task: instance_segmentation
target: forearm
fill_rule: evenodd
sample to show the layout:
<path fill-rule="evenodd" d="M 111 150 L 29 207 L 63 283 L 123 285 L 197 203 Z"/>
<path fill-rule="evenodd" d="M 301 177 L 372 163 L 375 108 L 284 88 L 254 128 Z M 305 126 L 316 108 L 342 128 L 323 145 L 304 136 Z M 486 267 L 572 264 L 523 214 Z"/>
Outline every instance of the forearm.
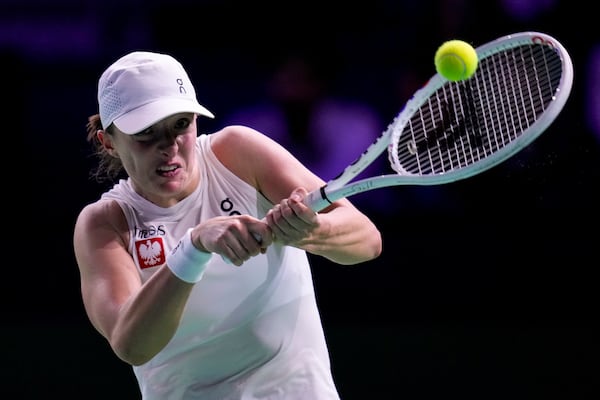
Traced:
<path fill-rule="evenodd" d="M 299 242 L 297 246 L 310 253 L 322 256 L 334 262 L 345 265 L 351 265 L 371 260 L 379 256 L 382 250 L 382 241 L 380 232 L 374 224 L 364 215 L 349 207 L 339 207 L 327 213 L 319 214 L 319 226 L 305 239 Z"/>
<path fill-rule="evenodd" d="M 149 279 L 135 296 L 121 306 L 119 316 L 109 339 L 111 345 L 117 355 L 124 361 L 133 365 L 139 365 L 148 361 L 164 348 L 171 339 L 179 325 L 182 314 L 193 285 L 176 278 L 165 265 Z"/>

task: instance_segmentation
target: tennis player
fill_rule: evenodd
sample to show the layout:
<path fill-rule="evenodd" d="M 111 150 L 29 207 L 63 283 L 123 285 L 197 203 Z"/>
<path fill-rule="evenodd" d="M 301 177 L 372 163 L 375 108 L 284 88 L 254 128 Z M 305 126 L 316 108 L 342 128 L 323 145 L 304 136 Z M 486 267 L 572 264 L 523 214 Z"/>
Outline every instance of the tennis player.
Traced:
<path fill-rule="evenodd" d="M 382 252 L 381 234 L 371 220 L 344 198 L 317 214 L 301 202 L 307 193 L 325 183 L 276 142 L 248 126 L 229 126 L 215 133 L 198 133 L 197 119 L 214 115 L 197 101 L 195 90 L 183 66 L 170 55 L 147 52 L 132 52 L 115 61 L 101 75 L 98 85 L 99 113 L 88 118 L 88 139 L 95 147 L 100 164 L 91 174 L 98 179 L 111 178 L 115 184 L 94 202 L 82 208 L 74 228 L 74 249 L 80 273 L 83 304 L 91 322 L 121 360 L 131 365 L 144 400 L 215 399 L 295 399 L 328 400 L 340 398 L 331 373 L 328 349 L 317 306 L 307 252 L 346 266 L 373 260 Z"/>

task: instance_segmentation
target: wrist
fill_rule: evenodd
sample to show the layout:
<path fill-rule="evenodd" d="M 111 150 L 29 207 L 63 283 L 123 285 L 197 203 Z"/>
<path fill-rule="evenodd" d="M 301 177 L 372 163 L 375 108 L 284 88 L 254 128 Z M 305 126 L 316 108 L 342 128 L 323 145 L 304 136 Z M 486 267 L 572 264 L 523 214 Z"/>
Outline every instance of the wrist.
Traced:
<path fill-rule="evenodd" d="M 198 249 L 193 245 L 191 235 L 192 228 L 189 228 L 166 258 L 166 262 L 167 266 L 175 276 L 184 281 L 190 283 L 195 283 L 201 280 L 207 263 L 212 256 L 212 253 L 202 251 Z"/>

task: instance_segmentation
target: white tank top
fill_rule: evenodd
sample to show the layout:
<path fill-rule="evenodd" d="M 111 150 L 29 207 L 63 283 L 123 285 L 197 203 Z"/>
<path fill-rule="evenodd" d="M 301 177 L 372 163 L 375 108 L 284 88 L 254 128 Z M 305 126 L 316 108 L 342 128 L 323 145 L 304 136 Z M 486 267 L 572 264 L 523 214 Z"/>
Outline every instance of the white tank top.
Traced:
<path fill-rule="evenodd" d="M 202 279 L 194 286 L 177 332 L 164 349 L 146 364 L 133 367 L 144 400 L 165 400 L 196 399 L 209 400 L 248 399 L 323 400 L 339 399 L 332 377 L 328 352 L 316 302 L 309 263 L 305 252 L 297 248 L 273 244 L 266 253 L 252 258 L 239 267 L 225 262 L 218 255 L 211 258 Z M 187 198 L 170 208 L 163 208 L 151 203 L 133 191 L 129 180 L 122 180 L 100 198 L 117 200 L 124 212 L 130 229 L 129 249 L 144 282 L 165 262 L 165 256 L 189 228 L 208 218 L 234 214 L 247 214 L 262 218 L 272 204 L 252 187 L 222 165 L 210 148 L 210 135 L 200 135 L 197 140 L 201 178 L 199 187 Z"/>

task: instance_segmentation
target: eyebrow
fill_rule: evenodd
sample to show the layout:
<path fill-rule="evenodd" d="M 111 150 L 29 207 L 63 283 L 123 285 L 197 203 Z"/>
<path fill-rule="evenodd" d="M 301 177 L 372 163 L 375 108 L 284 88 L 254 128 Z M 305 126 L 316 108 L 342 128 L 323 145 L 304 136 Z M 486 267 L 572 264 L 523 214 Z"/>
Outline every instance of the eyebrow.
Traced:
<path fill-rule="evenodd" d="M 152 126 L 145 129 L 140 132 L 130 135 L 133 137 L 140 137 L 151 136 L 155 135 L 156 131 L 155 129 L 151 129 L 154 127 Z"/>

